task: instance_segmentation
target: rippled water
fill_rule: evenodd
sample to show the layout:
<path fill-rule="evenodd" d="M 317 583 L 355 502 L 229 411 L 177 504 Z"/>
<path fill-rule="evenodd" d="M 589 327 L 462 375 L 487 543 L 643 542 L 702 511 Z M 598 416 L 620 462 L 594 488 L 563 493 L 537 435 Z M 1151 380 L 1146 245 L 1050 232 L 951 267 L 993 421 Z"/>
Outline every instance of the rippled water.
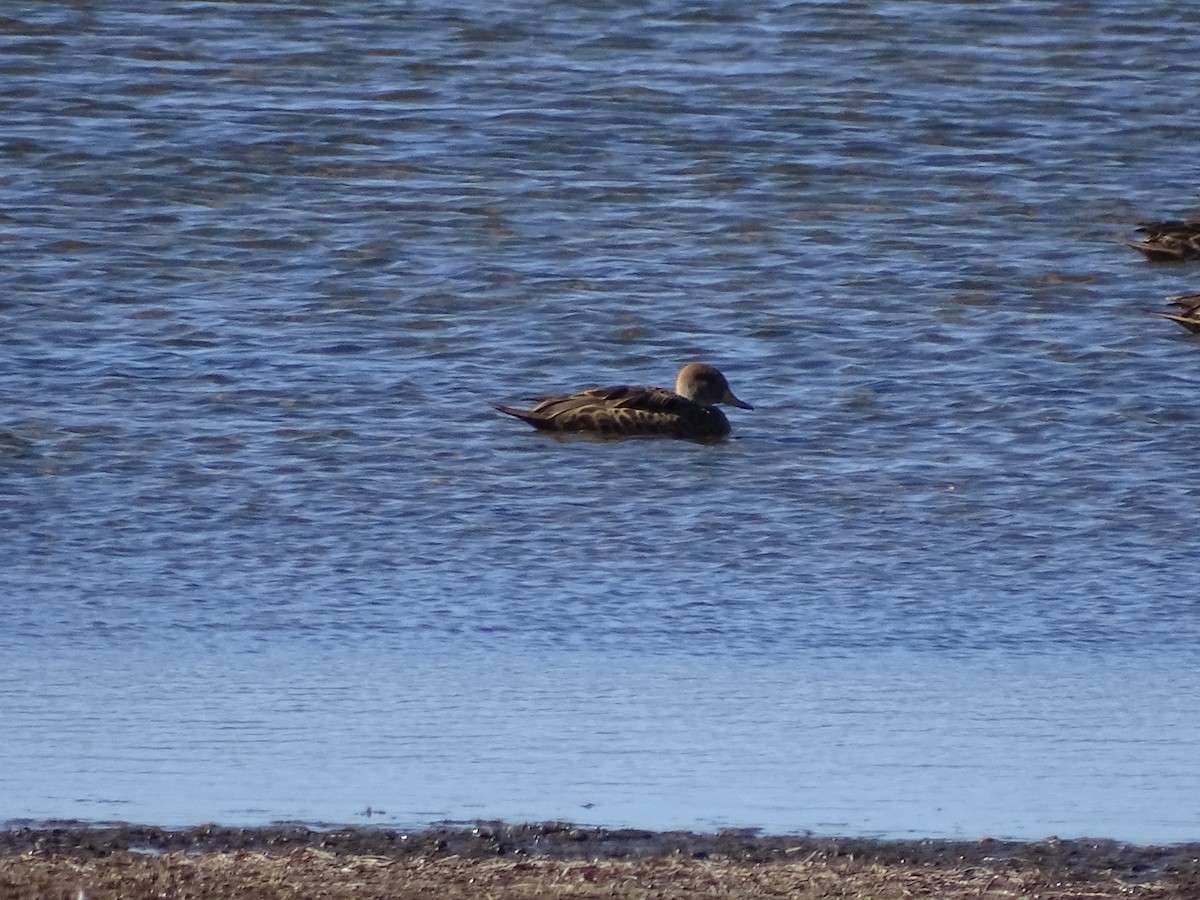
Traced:
<path fill-rule="evenodd" d="M 1165 294 L 1200 289 L 1200 267 L 1149 265 L 1117 242 L 1140 218 L 1196 214 L 1200 16 L 1182 4 L 976 2 L 549 5 L 346 3 L 162 3 L 149 14 L 73 4 L 9 4 L 0 24 L 0 818 L 120 818 L 173 824 L 300 819 L 408 824 L 480 816 L 698 828 L 738 825 L 847 834 L 1104 835 L 1151 842 L 1197 839 L 1200 595 L 1195 586 L 1197 340 L 1149 314 Z M 668 383 L 692 358 L 718 364 L 754 412 L 731 411 L 735 438 L 716 447 L 673 442 L 554 442 L 493 413 L 486 404 L 598 383 Z"/>

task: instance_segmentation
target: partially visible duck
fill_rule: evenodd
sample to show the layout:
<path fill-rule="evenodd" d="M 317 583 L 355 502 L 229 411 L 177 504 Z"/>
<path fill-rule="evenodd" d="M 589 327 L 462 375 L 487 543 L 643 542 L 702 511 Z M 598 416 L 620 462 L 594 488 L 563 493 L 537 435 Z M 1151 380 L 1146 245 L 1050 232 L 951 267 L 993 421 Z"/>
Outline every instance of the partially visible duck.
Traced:
<path fill-rule="evenodd" d="M 1179 308 L 1180 312 L 1176 313 L 1154 313 L 1154 315 L 1175 321 L 1192 333 L 1200 333 L 1200 293 L 1188 293 L 1166 297 L 1166 301 Z"/>
<path fill-rule="evenodd" d="M 1151 261 L 1183 261 L 1200 258 L 1200 221 L 1179 220 L 1177 221 L 1151 222 L 1141 223 L 1137 230 L 1146 236 L 1142 241 L 1123 241 L 1126 245 L 1141 252 Z"/>
<path fill-rule="evenodd" d="M 519 418 L 540 430 L 560 434 L 588 434 L 605 437 L 662 437 L 711 442 L 727 436 L 731 430 L 728 420 L 715 404 L 722 403 L 744 409 L 754 408 L 733 395 L 723 374 L 710 364 L 693 363 L 683 367 L 676 380 L 674 391 L 656 387 L 620 386 L 589 389 L 574 394 L 544 398 L 531 410 L 521 410 L 498 404 L 491 404 L 500 412 Z"/>

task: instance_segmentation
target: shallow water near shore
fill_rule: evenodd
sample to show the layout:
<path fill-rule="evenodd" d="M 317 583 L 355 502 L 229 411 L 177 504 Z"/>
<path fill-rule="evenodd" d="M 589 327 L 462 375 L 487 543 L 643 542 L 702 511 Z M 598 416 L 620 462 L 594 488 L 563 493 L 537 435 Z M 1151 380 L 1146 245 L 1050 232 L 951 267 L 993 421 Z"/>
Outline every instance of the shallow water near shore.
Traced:
<path fill-rule="evenodd" d="M 703 659 L 568 651 L 415 649 L 389 639 L 363 638 L 352 656 L 317 646 L 280 648 L 234 654 L 215 649 L 140 653 L 138 663 L 80 677 L 76 657 L 32 665 L 15 673 L 37 696 L 57 698 L 53 711 L 4 696 L 8 722 L 29 723 L 6 748 L 7 771 L 29 773 L 6 784 L 10 815 L 35 817 L 60 808 L 98 820 L 257 824 L 277 818 L 412 827 L 435 820 L 498 817 L 511 821 L 561 820 L 659 829 L 752 827 L 776 834 L 810 831 L 822 835 L 1012 837 L 1083 834 L 1100 822 L 1125 839 L 1155 842 L 1182 840 L 1194 824 L 1191 800 L 1200 781 L 1189 761 L 1200 730 L 1191 720 L 1196 678 L 1178 679 L 1162 664 L 1117 667 L 1073 655 L 1015 661 L 1001 656 L 931 660 L 921 654 L 881 651 L 869 666 L 855 655 L 758 661 L 720 653 Z"/>
<path fill-rule="evenodd" d="M 1200 214 L 1176 161 L 1200 158 L 1196 117 L 1200 21 L 1180 5 L 975 3 L 769 4 L 756 10 L 654 3 L 613 8 L 351 3 L 164 3 L 150 14 L 23 3 L 5 11 L 0 46 L 0 327 L 0 818 L 247 824 L 284 820 L 417 826 L 442 819 L 570 820 L 612 826 L 950 837 L 1102 836 L 1147 843 L 1200 837 L 1200 596 L 1195 587 L 1198 340 L 1149 315 L 1165 294 L 1200 289 L 1200 266 L 1149 265 L 1118 242 L 1140 218 Z M 717 364 L 754 411 L 730 410 L 734 438 L 715 447 L 676 442 L 554 442 L 492 412 L 486 404 L 602 383 L 668 384 L 694 358 Z"/>

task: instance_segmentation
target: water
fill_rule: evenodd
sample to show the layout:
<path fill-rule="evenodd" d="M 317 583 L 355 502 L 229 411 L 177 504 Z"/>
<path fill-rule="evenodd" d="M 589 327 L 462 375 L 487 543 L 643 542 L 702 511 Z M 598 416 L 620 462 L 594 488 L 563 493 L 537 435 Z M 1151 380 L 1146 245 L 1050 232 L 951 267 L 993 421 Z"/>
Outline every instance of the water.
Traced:
<path fill-rule="evenodd" d="M 412 826 L 443 818 L 569 819 L 601 824 L 855 834 L 1196 840 L 1200 631 L 1193 551 L 1196 339 L 1146 313 L 1200 278 L 1195 267 L 1148 265 L 1116 242 L 1141 218 L 1193 214 L 1200 17 L 1179 5 L 970 3 L 712 5 L 634 4 L 612 8 L 347 3 L 160 3 L 152 14 L 54 4 L 9 5 L 0 26 L 0 786 L 0 817 L 248 824 L 284 819 Z M 693 358 L 718 364 L 754 412 L 730 411 L 735 438 L 723 444 L 555 442 L 495 414 L 485 404 L 600 383 L 668 383 Z"/>

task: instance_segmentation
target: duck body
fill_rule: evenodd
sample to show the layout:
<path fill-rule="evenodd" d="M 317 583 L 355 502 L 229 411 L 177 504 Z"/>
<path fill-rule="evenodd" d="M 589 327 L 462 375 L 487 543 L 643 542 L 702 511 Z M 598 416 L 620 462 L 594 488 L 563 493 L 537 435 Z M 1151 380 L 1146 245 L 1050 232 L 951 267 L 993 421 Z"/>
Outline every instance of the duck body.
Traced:
<path fill-rule="evenodd" d="M 663 388 L 625 385 L 588 389 L 573 394 L 544 398 L 531 410 L 517 409 L 499 404 L 492 404 L 498 411 L 520 419 L 542 431 L 560 434 L 588 434 L 605 438 L 659 437 L 701 441 L 714 441 L 729 436 L 731 429 L 728 420 L 715 404 L 722 403 L 747 409 L 754 408 L 733 396 L 723 375 L 714 367 L 701 364 L 691 364 L 681 369 L 674 391 Z"/>
<path fill-rule="evenodd" d="M 1175 262 L 1200 258 L 1200 221 L 1184 220 L 1141 223 L 1137 230 L 1145 235 L 1142 241 L 1125 241 L 1126 245 L 1144 254 L 1148 260 L 1158 262 Z"/>

